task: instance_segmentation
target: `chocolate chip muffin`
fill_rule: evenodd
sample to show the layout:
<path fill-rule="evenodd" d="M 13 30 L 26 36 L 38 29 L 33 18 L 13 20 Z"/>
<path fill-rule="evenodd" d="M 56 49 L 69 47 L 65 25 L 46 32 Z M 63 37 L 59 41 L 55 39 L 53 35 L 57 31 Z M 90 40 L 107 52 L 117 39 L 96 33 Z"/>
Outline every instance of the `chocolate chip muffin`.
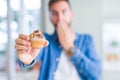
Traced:
<path fill-rule="evenodd" d="M 44 47 L 44 45 L 46 41 L 46 40 L 43 34 L 41 34 L 43 33 L 38 30 L 35 30 L 34 32 L 29 35 L 30 40 L 32 48 L 40 48 Z"/>

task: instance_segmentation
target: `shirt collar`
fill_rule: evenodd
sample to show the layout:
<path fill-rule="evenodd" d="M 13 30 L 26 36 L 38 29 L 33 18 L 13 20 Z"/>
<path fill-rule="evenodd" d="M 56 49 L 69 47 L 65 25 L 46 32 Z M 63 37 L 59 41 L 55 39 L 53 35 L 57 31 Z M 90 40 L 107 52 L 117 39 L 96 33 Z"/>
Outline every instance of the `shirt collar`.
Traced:
<path fill-rule="evenodd" d="M 52 38 L 55 40 L 59 39 L 58 38 L 58 36 L 56 31 L 56 29 L 52 35 Z"/>

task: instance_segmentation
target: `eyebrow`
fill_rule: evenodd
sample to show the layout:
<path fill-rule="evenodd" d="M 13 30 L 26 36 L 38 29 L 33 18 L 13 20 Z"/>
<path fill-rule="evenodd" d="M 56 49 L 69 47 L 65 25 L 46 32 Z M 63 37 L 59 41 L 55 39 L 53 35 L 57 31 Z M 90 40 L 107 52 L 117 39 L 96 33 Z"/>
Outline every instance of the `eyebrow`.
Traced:
<path fill-rule="evenodd" d="M 58 11 L 52 10 L 50 11 L 52 12 L 56 12 Z"/>
<path fill-rule="evenodd" d="M 67 9 L 62 10 L 65 11 L 67 11 Z"/>
<path fill-rule="evenodd" d="M 50 11 L 52 12 L 56 12 L 58 11 L 52 10 Z M 64 9 L 61 11 L 66 11 L 68 9 Z"/>

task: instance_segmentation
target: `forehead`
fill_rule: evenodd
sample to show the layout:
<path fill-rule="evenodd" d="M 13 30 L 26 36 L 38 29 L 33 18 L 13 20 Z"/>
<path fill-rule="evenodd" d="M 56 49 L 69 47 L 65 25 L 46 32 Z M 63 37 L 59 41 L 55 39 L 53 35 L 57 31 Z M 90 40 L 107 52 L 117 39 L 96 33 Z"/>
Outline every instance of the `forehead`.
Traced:
<path fill-rule="evenodd" d="M 50 10 L 55 11 L 67 9 L 71 9 L 70 8 L 69 4 L 65 1 L 59 1 L 57 2 L 52 4 L 50 8 Z"/>

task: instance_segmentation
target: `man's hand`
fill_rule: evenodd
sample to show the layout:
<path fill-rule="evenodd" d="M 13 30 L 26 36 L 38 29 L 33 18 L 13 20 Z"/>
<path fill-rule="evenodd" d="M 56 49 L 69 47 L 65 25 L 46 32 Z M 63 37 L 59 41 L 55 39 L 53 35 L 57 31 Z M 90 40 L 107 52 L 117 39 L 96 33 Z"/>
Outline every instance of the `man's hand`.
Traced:
<path fill-rule="evenodd" d="M 24 34 L 20 34 L 19 36 L 15 41 L 15 45 L 14 45 L 17 52 L 17 55 L 21 62 L 22 62 L 27 65 L 31 64 L 33 60 L 39 53 L 40 49 L 36 48 L 31 48 L 31 46 L 29 45 L 31 45 L 29 41 L 29 36 L 28 36 Z M 48 41 L 45 41 L 45 44 L 42 46 L 47 46 L 48 45 Z"/>
<path fill-rule="evenodd" d="M 58 35 L 59 41 L 61 45 L 64 49 L 66 51 L 70 50 L 69 49 L 74 47 L 75 34 L 71 28 L 67 23 L 63 22 L 59 22 L 56 28 L 57 33 Z"/>

